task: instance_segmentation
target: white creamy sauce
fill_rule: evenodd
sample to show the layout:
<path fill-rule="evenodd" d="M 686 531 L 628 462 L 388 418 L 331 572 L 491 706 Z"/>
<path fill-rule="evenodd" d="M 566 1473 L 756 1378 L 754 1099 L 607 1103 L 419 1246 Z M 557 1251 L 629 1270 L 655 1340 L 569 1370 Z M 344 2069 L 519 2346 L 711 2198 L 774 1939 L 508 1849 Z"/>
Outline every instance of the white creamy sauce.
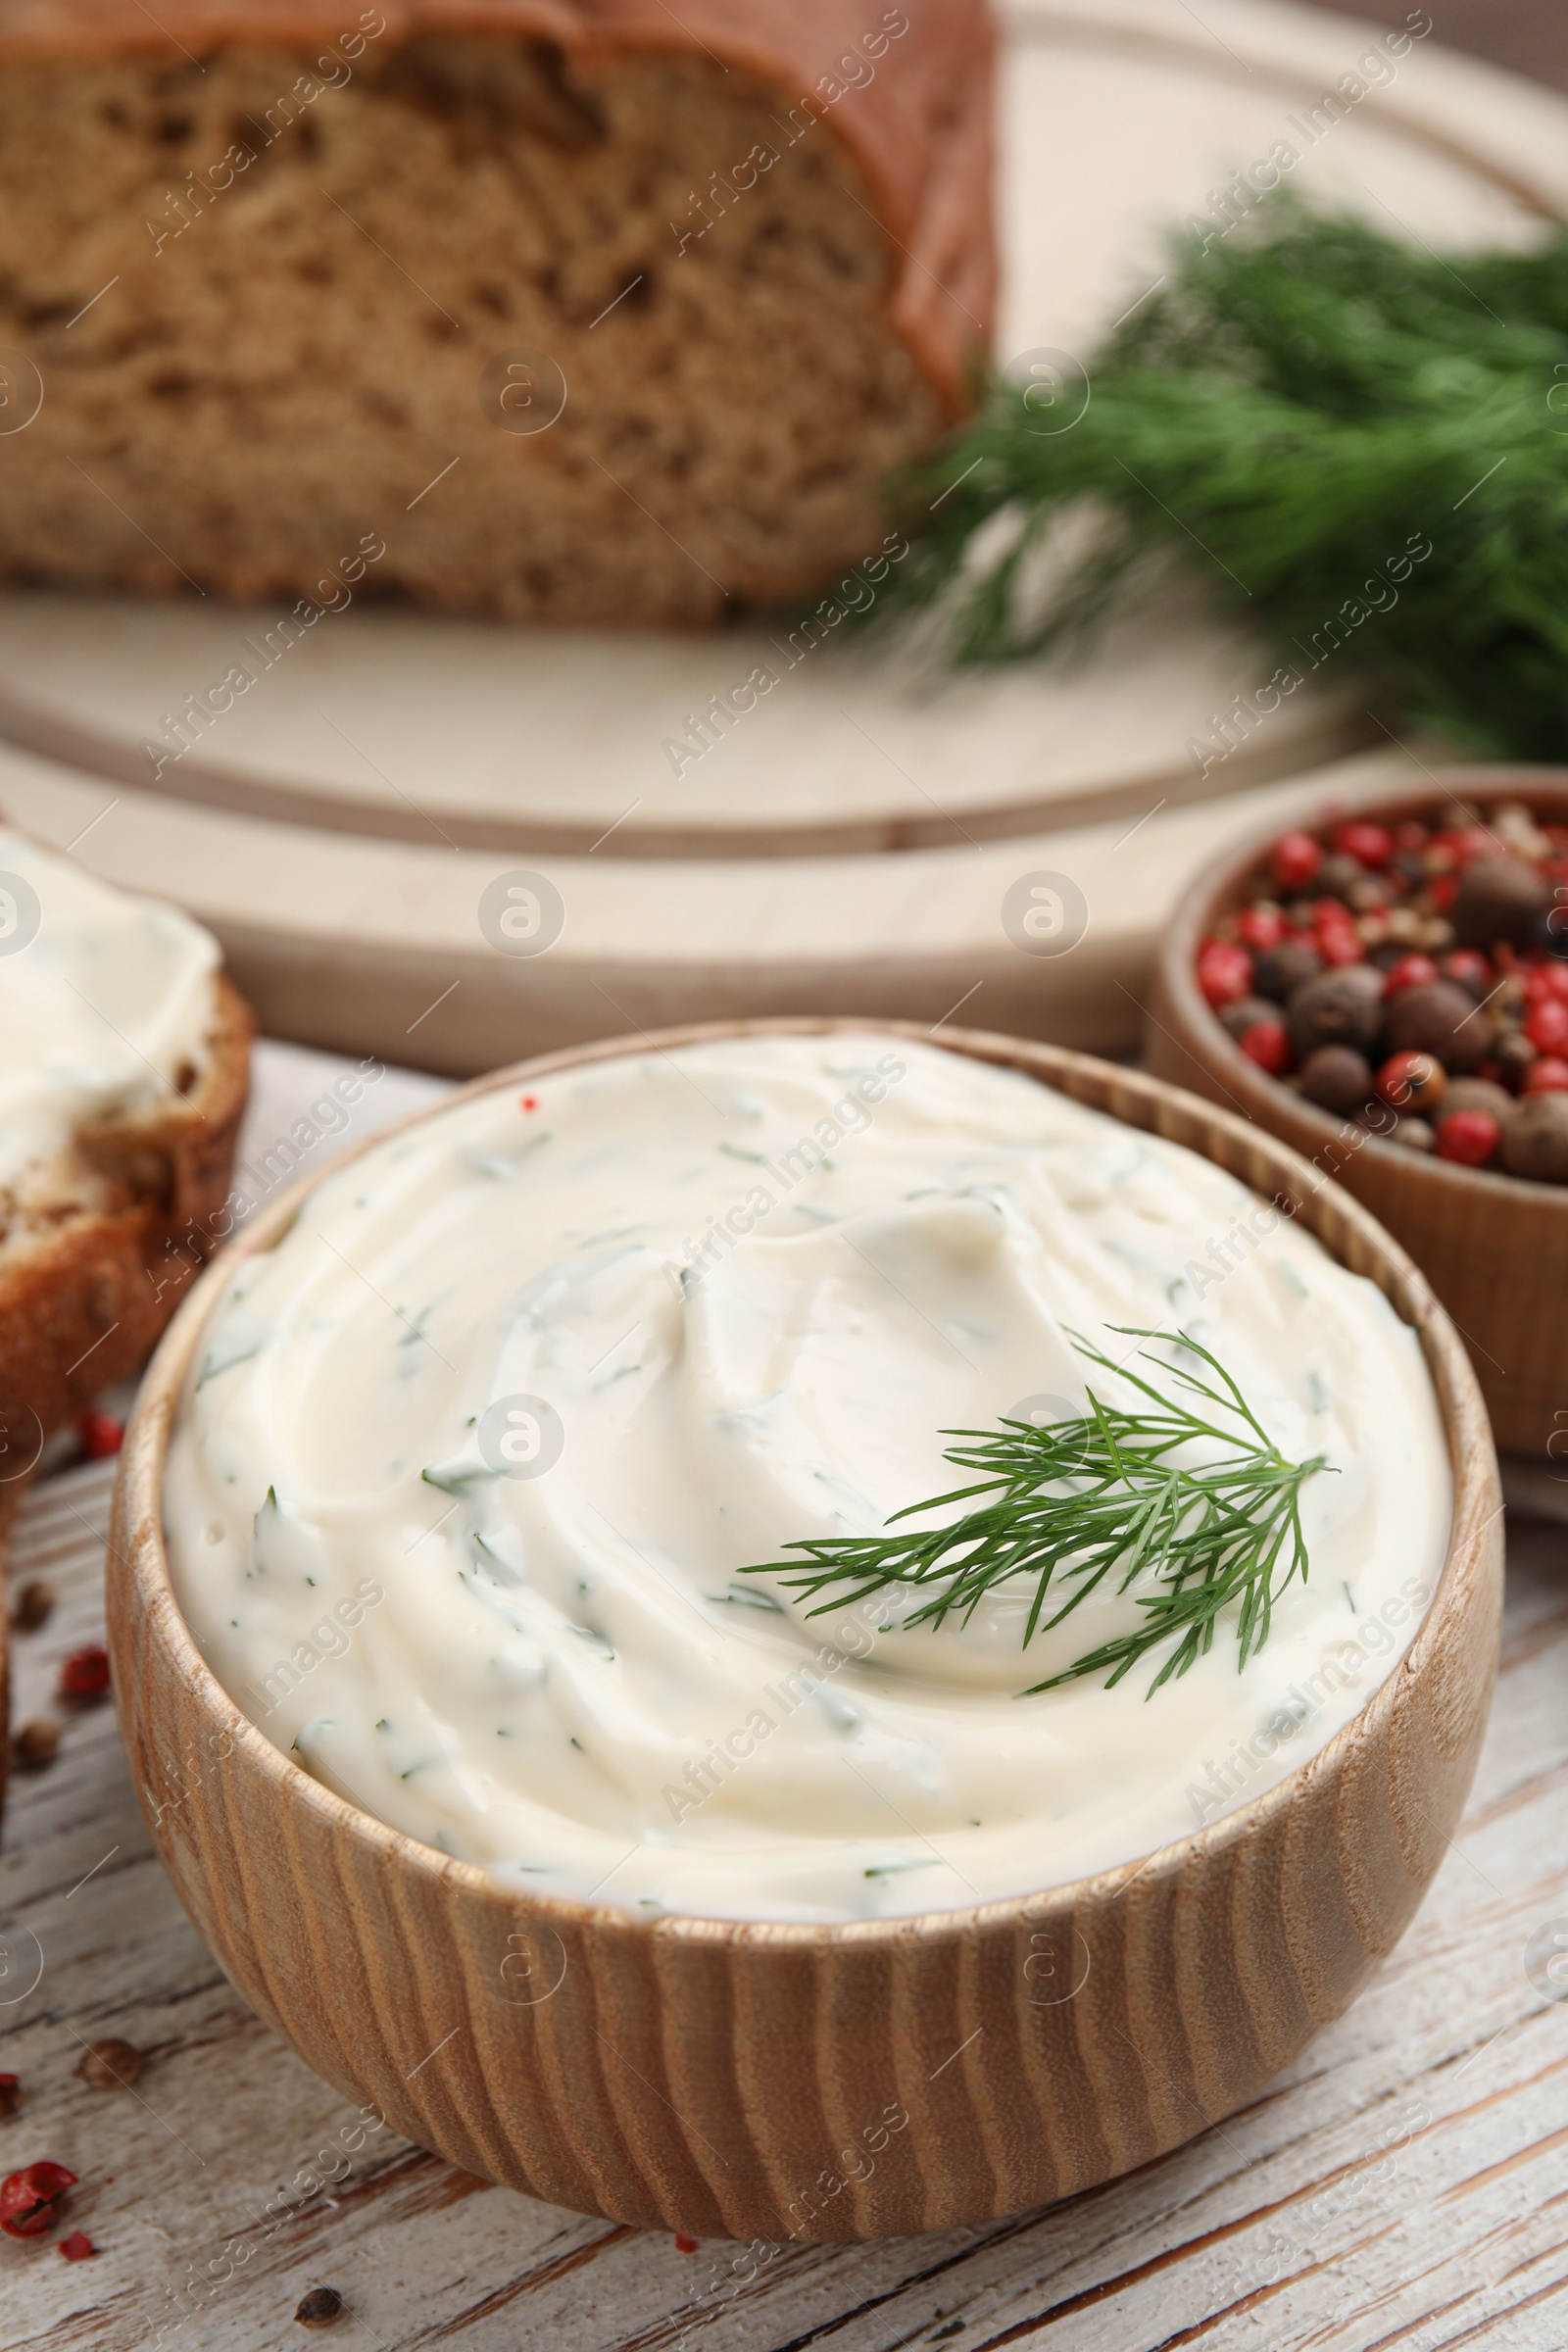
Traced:
<path fill-rule="evenodd" d="M 53 1158 L 80 1127 L 153 1103 L 172 1091 L 183 1068 L 199 1072 L 207 1064 L 219 954 L 215 940 L 181 912 L 104 886 L 71 858 L 48 852 L 19 833 L 0 827 L 0 1188 L 13 1187 L 25 1172 Z"/>
<path fill-rule="evenodd" d="M 243 1711 L 320 1781 L 390 1825 L 538 1890 L 697 1916 L 813 1921 L 906 1914 L 1027 1892 L 1151 1852 L 1284 1776 L 1357 1711 L 1408 1642 L 1442 1569 L 1452 1498 L 1439 1410 L 1416 1340 L 1372 1284 L 1336 1266 L 1313 1239 L 1198 1155 L 1111 1121 L 1017 1074 L 874 1033 L 741 1040 L 610 1060 L 453 1106 L 329 1176 L 274 1250 L 241 1264 L 212 1317 L 180 1407 L 165 1506 L 176 1592 L 209 1661 Z M 1160 1652 L 1109 1690 L 1097 1677 L 1023 1698 L 1016 1693 L 1141 1621 L 1137 1592 L 1102 1591 L 1023 1651 L 1028 1590 L 996 1595 L 964 1628 L 901 1627 L 897 1597 L 819 1617 L 779 1578 L 741 1575 L 797 1539 L 878 1533 L 890 1513 L 964 1483 L 943 1456 L 944 1429 L 984 1428 L 1043 1396 L 1047 1420 L 1083 1408 L 1089 1372 L 1069 1330 L 1126 1360 L 1124 1324 L 1185 1333 L 1214 1349 L 1288 1458 L 1328 1457 L 1301 1495 L 1311 1574 L 1279 1600 L 1269 1641 L 1241 1673 L 1231 1622 L 1191 1671 L 1147 1697 Z M 1092 1374 L 1108 1401 L 1136 1400 L 1120 1375 Z"/>

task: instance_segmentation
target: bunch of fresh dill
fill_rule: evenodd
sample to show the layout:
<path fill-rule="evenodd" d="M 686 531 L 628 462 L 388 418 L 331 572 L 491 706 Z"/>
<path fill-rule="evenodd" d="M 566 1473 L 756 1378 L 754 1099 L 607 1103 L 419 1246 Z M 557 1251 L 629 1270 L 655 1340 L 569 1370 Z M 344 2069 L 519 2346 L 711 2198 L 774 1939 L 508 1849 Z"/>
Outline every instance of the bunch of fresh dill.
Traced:
<path fill-rule="evenodd" d="M 1440 257 L 1277 198 L 1222 239 L 1178 239 L 1157 291 L 1134 310 L 1088 366 L 1088 399 L 1042 410 L 1039 389 L 1000 380 L 935 462 L 902 484 L 912 547 L 876 611 L 928 608 L 946 659 L 991 664 L 1066 648 L 1137 601 L 1196 579 L 1221 607 L 1250 616 L 1298 677 L 1327 664 L 1327 682 L 1354 678 L 1380 715 L 1434 726 L 1486 754 L 1536 760 L 1568 758 L 1568 233 L 1526 253 Z M 1087 554 L 1042 569 L 1047 537 L 1085 505 L 1095 519 Z"/>

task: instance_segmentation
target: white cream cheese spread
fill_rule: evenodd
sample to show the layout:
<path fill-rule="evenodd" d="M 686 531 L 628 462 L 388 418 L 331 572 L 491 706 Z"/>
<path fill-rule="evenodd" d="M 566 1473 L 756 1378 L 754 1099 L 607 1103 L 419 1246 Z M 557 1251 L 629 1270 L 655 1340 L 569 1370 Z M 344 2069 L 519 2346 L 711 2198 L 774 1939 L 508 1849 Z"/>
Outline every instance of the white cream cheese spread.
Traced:
<path fill-rule="evenodd" d="M 998 1066 L 875 1032 L 744 1038 L 603 1060 L 453 1105 L 331 1173 L 273 1249 L 240 1263 L 210 1318 L 178 1413 L 165 1487 L 170 1557 L 183 1612 L 237 1705 L 319 1781 L 388 1824 L 534 1889 L 649 1911 L 778 1921 L 915 1914 L 1031 1891 L 1149 1853 L 1277 1780 L 1325 1743 L 1381 1682 L 1418 1624 L 1445 1558 L 1452 1494 L 1439 1410 L 1417 1341 L 1371 1283 L 1337 1266 L 1310 1235 L 1203 1159 Z M 1098 1674 L 1028 1698 L 1016 1694 L 1140 1620 L 1137 1594 L 1106 1584 L 1054 1631 L 1021 1646 L 1029 1592 L 998 1591 L 963 1627 L 904 1626 L 902 1593 L 822 1615 L 779 1577 L 742 1574 L 801 1539 L 878 1533 L 891 1513 L 959 1486 L 941 1433 L 1082 1411 L 1088 1377 L 1110 1402 L 1137 1401 L 1122 1377 L 1092 1372 L 1067 1333 L 1129 1359 L 1122 1325 L 1184 1333 L 1213 1350 L 1288 1458 L 1327 1457 L 1301 1493 L 1310 1576 L 1277 1600 L 1270 1637 L 1241 1672 L 1231 1622 L 1190 1670 L 1148 1696 L 1161 1651 L 1108 1690 Z"/>
<path fill-rule="evenodd" d="M 81 1127 L 153 1103 L 173 1091 L 183 1071 L 200 1072 L 208 1061 L 219 956 L 216 941 L 180 911 L 104 886 L 69 858 L 46 851 L 19 833 L 0 827 L 0 1188 L 14 1188 L 26 1172 L 51 1160 Z"/>

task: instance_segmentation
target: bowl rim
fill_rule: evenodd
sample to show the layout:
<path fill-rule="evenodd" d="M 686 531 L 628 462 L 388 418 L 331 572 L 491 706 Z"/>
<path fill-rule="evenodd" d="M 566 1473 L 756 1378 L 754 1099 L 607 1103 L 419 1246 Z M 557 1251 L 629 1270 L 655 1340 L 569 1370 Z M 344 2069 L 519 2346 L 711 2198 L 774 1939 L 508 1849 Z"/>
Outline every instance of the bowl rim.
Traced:
<path fill-rule="evenodd" d="M 311 1172 L 220 1247 L 175 1313 L 143 1376 L 122 1447 L 105 1573 L 143 1586 L 145 1619 L 168 1639 L 176 1670 L 197 1704 L 270 1779 L 277 1800 L 306 1804 L 329 1831 L 351 1836 L 384 1867 L 402 1865 L 469 1898 L 531 1916 L 542 1926 L 640 1941 L 814 1951 L 956 1940 L 1093 1909 L 1117 1896 L 1137 1877 L 1156 1881 L 1222 1854 L 1290 1806 L 1306 1784 L 1328 1775 L 1392 1713 L 1405 1680 L 1429 1664 L 1446 1633 L 1464 1573 L 1485 1570 L 1485 1539 L 1503 1508 L 1495 1453 L 1477 1380 L 1452 1323 L 1413 1260 L 1366 1209 L 1277 1136 L 1167 1081 L 1069 1049 L 988 1031 L 946 1028 L 941 1040 L 925 1023 L 826 1015 L 781 1015 L 679 1025 L 555 1050 L 488 1072 L 364 1138 Z M 163 1520 L 164 1470 L 178 1404 L 201 1333 L 231 1274 L 244 1259 L 276 1247 L 324 1179 L 405 1132 L 478 1097 L 605 1060 L 747 1036 L 882 1035 L 1011 1068 L 1050 1088 L 1056 1073 L 1108 1077 L 1152 1103 L 1164 1101 L 1229 1132 L 1233 1141 L 1270 1161 L 1309 1216 L 1313 1200 L 1326 1192 L 1348 1232 L 1357 1232 L 1404 1296 L 1389 1301 L 1402 1322 L 1411 1308 L 1446 1441 L 1453 1491 L 1447 1544 L 1425 1611 L 1405 1649 L 1340 1730 L 1271 1786 L 1208 1825 L 1101 1872 L 979 1903 L 872 1920 L 804 1921 L 634 1913 L 617 1905 L 512 1886 L 481 1864 L 447 1855 L 337 1794 L 295 1763 L 245 1713 L 206 1663 L 173 1591 Z M 1338 1263 L 1341 1252 L 1316 1236 Z"/>
<path fill-rule="evenodd" d="M 1246 1117 L 1273 1133 L 1272 1117 L 1280 1104 L 1324 1146 L 1361 1137 L 1357 1150 L 1374 1150 L 1379 1161 L 1449 1192 L 1519 1204 L 1526 1200 L 1568 1212 L 1568 1187 L 1464 1165 L 1397 1147 L 1391 1138 L 1361 1130 L 1285 1088 L 1242 1054 L 1196 982 L 1197 950 L 1216 914 L 1225 910 L 1283 831 L 1277 820 L 1238 835 L 1232 849 L 1191 878 L 1157 951 L 1156 969 L 1166 1004 L 1223 1057 L 1223 1069 L 1211 1072 Z M 1319 816 L 1305 815 L 1285 830 L 1316 830 L 1342 813 L 1357 820 L 1419 814 L 1446 799 L 1497 797 L 1508 791 L 1523 802 L 1545 797 L 1561 821 L 1568 821 L 1568 768 L 1481 764 L 1455 767 L 1425 785 L 1354 795 L 1353 802 Z M 1166 1031 L 1176 1045 L 1187 1051 L 1180 1034 Z M 1146 1006 L 1146 1021 L 1156 1018 Z"/>

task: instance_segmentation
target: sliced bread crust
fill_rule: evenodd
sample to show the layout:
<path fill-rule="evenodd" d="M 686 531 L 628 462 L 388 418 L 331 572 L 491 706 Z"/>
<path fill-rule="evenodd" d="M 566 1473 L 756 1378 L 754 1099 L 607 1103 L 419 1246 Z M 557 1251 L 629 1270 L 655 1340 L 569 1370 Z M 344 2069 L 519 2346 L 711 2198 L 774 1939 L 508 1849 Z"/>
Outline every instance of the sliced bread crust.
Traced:
<path fill-rule="evenodd" d="M 31 1197 L 0 1238 L 0 1413 L 17 1465 L 112 1384 L 139 1370 L 202 1263 L 217 1248 L 248 1089 L 253 1018 L 238 991 L 220 973 L 207 1066 L 184 1095 L 77 1135 L 48 1205 Z"/>

